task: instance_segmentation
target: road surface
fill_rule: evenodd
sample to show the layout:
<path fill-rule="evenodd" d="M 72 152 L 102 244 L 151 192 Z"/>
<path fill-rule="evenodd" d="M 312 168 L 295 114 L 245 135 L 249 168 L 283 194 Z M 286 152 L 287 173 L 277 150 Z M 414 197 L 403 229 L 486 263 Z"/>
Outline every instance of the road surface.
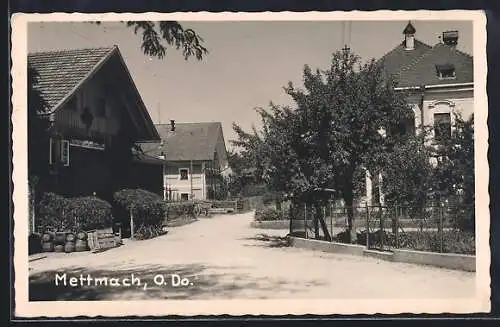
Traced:
<path fill-rule="evenodd" d="M 371 258 L 318 252 L 287 247 L 283 238 L 287 230 L 261 230 L 248 227 L 253 218 L 252 213 L 236 215 L 219 215 L 212 218 L 203 218 L 191 224 L 170 229 L 168 234 L 151 240 L 131 241 L 120 247 L 96 254 L 88 252 L 67 254 L 51 253 L 44 259 L 30 262 L 30 300 L 125 300 L 154 299 L 250 299 L 292 298 L 296 299 L 315 298 L 346 299 L 403 298 L 457 298 L 474 296 L 475 273 L 383 261 Z"/>

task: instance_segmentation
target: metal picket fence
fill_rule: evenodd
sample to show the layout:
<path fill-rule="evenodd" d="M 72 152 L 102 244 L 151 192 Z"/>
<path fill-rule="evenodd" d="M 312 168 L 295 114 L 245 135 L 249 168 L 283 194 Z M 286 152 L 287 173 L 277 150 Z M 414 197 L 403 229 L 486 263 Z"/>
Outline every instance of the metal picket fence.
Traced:
<path fill-rule="evenodd" d="M 395 249 L 408 249 L 446 253 L 456 253 L 473 254 L 475 250 L 474 215 L 474 206 L 466 205 L 434 205 L 422 207 L 400 206 L 359 206 L 353 207 L 353 228 L 356 232 L 356 244 L 364 245 L 369 249 L 388 251 Z M 348 208 L 344 206 L 327 205 L 319 208 L 302 204 L 293 208 L 294 212 L 290 214 L 290 235 L 298 237 L 346 243 L 351 243 L 348 231 Z M 314 216 L 321 209 L 322 221 L 318 222 L 316 227 Z"/>

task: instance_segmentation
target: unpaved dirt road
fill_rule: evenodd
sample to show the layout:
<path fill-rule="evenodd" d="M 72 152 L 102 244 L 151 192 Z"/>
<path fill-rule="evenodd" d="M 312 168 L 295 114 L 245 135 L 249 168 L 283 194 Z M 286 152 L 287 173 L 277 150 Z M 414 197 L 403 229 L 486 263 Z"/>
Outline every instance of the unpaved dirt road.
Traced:
<path fill-rule="evenodd" d="M 202 219 L 191 224 L 170 229 L 168 234 L 151 240 L 131 241 L 120 247 L 97 254 L 86 253 L 59 254 L 51 253 L 47 258 L 30 262 L 30 300 L 119 300 L 158 299 L 204 299 L 331 298 L 359 298 L 363 299 L 386 298 L 448 298 L 473 297 L 475 290 L 475 274 L 471 273 L 407 264 L 381 261 L 373 258 L 324 253 L 287 247 L 282 237 L 286 235 L 287 230 L 261 230 L 248 227 L 254 214 L 247 213 L 238 215 L 222 215 Z M 95 279 L 79 281 L 71 286 L 70 277 L 80 278 L 81 274 Z M 176 286 L 179 280 L 171 275 L 181 276 L 185 285 Z M 66 274 L 66 286 L 64 286 L 64 274 Z M 132 285 L 128 286 L 127 282 L 132 280 Z M 101 278 L 96 284 L 95 278 Z"/>

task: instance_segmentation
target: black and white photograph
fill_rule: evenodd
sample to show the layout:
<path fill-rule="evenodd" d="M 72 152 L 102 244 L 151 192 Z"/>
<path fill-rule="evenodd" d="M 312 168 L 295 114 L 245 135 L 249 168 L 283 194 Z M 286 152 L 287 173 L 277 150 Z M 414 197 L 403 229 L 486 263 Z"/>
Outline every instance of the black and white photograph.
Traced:
<path fill-rule="evenodd" d="M 61 317 L 121 315 L 282 314 L 466 313 L 487 312 L 490 308 L 489 197 L 488 193 L 486 65 L 486 19 L 481 11 L 377 11 L 369 12 L 277 13 L 17 14 L 12 17 L 14 255 L 16 315 L 27 317 Z"/>

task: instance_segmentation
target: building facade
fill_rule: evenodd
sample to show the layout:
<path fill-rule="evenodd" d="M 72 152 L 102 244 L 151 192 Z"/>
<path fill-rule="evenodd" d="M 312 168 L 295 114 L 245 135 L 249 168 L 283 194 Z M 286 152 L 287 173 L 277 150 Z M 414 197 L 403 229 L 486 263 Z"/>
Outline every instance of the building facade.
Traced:
<path fill-rule="evenodd" d="M 424 43 L 416 38 L 416 30 L 410 21 L 403 31 L 403 41 L 380 59 L 386 73 L 396 78 L 397 82 L 396 90 L 408 92 L 408 101 L 412 108 L 414 115 L 407 127 L 413 132 L 418 133 L 427 127 L 431 132 L 431 142 L 438 142 L 443 139 L 450 137 L 455 123 L 455 114 L 460 114 L 464 119 L 468 119 L 474 112 L 474 82 L 473 57 L 457 49 L 459 35 L 457 31 L 444 31 L 435 45 L 431 46 Z M 382 175 L 378 173 L 371 174 L 367 170 L 366 179 L 366 202 L 370 205 L 384 202 L 383 193 L 381 189 Z"/>
<path fill-rule="evenodd" d="M 141 144 L 143 152 L 149 156 L 160 158 L 164 160 L 163 167 L 163 195 L 165 200 L 174 201 L 193 200 L 206 200 L 221 199 L 227 197 L 226 178 L 230 173 L 227 150 L 225 144 L 221 123 L 217 122 L 195 123 L 177 123 L 171 120 L 170 124 L 158 124 L 156 127 L 161 137 L 161 142 L 149 144 Z"/>

